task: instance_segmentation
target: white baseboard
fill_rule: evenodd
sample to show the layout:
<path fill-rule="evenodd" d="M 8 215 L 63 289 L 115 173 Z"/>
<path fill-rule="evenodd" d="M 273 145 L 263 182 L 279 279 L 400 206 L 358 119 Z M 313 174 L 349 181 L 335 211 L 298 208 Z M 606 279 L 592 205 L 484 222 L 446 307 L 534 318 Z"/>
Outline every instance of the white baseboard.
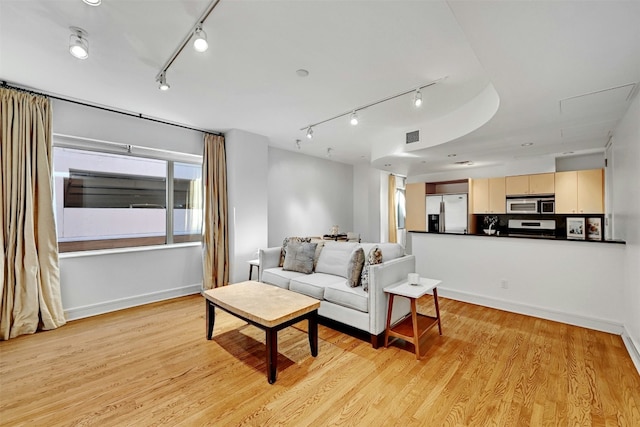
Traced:
<path fill-rule="evenodd" d="M 444 287 L 438 287 L 439 296 L 470 303 L 516 313 L 564 323 L 618 335 L 622 335 L 624 328 L 622 323 L 575 314 L 567 313 L 531 305 L 455 290 Z"/>
<path fill-rule="evenodd" d="M 65 315 L 67 320 L 74 320 L 106 313 L 123 309 L 183 296 L 201 293 L 203 284 L 199 283 L 179 288 L 176 288 L 140 295 L 102 302 L 95 304 L 70 308 L 65 308 Z"/>
<path fill-rule="evenodd" d="M 631 336 L 625 326 L 622 336 L 623 341 L 632 360 L 639 374 L 640 374 L 640 346 Z"/>

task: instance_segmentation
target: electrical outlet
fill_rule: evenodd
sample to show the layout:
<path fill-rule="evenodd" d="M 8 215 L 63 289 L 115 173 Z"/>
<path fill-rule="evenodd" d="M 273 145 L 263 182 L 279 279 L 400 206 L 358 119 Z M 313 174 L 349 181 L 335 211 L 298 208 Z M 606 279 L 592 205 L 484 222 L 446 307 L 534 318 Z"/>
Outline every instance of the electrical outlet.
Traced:
<path fill-rule="evenodd" d="M 506 289 L 508 289 L 508 281 L 506 279 L 502 279 L 500 283 L 501 287 L 501 288 Z"/>

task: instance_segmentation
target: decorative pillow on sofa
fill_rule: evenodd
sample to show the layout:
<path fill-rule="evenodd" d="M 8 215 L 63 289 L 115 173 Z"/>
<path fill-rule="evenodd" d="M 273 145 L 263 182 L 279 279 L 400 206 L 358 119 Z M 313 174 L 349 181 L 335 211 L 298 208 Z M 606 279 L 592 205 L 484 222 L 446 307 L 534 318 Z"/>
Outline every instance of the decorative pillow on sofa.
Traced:
<path fill-rule="evenodd" d="M 279 265 L 279 267 L 283 267 L 287 249 L 288 244 L 291 242 L 310 242 L 312 238 L 308 237 L 288 237 L 283 240 L 283 245 L 282 243 Z"/>
<path fill-rule="evenodd" d="M 348 266 L 348 273 L 347 282 L 350 287 L 356 287 L 360 285 L 361 281 L 361 273 L 363 268 L 364 262 L 364 252 L 362 248 L 359 248 L 352 252 L 350 260 Z"/>
<path fill-rule="evenodd" d="M 348 278 L 348 265 L 352 254 L 359 245 L 355 243 L 327 241 L 321 251 L 316 265 L 315 272 L 336 275 L 344 278 Z"/>
<path fill-rule="evenodd" d="M 369 252 L 362 269 L 361 276 L 361 282 L 364 291 L 368 291 L 369 283 L 369 265 L 382 264 L 382 251 L 378 246 L 374 246 Z"/>
<path fill-rule="evenodd" d="M 289 242 L 287 248 L 286 254 L 283 265 L 283 270 L 294 271 L 308 274 L 312 273 L 314 265 L 314 256 L 317 244 L 316 243 L 302 242 Z"/>

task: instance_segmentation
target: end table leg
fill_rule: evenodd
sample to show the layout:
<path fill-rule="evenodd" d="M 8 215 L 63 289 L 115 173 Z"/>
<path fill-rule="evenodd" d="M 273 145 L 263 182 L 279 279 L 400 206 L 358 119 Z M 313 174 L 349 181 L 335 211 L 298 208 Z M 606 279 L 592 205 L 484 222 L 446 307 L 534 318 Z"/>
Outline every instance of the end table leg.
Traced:
<path fill-rule="evenodd" d="M 417 307 L 416 298 L 410 298 L 411 302 L 411 311 L 413 330 L 415 351 L 416 353 L 416 359 L 420 360 L 420 348 L 419 344 L 420 334 L 418 328 L 417 311 Z"/>
<path fill-rule="evenodd" d="M 278 353 L 277 348 L 277 330 L 270 328 L 266 328 L 266 337 L 267 369 L 268 382 L 272 384 L 276 381 L 277 371 L 277 357 Z"/>
<path fill-rule="evenodd" d="M 209 301 L 205 299 L 206 309 L 206 313 L 207 333 L 206 338 L 211 341 L 213 332 L 215 320 L 215 306 Z"/>
<path fill-rule="evenodd" d="M 438 299 L 437 288 L 433 288 L 433 293 L 435 308 L 437 320 L 439 332 L 440 335 L 442 335 L 441 318 L 440 320 L 439 304 Z"/>
<path fill-rule="evenodd" d="M 385 331 L 385 348 L 388 348 L 389 332 L 391 326 L 392 308 L 393 308 L 394 294 L 393 295 L 392 293 L 388 295 L 389 300 L 388 305 L 387 319 Z"/>
<path fill-rule="evenodd" d="M 308 316 L 308 333 L 311 353 L 313 357 L 316 357 L 318 353 L 318 319 L 317 310 L 315 310 Z"/>

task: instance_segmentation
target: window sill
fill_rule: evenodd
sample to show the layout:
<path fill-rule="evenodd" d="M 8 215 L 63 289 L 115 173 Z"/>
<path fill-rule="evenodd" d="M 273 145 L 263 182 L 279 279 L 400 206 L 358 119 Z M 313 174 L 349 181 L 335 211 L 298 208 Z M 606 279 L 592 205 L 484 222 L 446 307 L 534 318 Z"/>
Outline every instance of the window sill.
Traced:
<path fill-rule="evenodd" d="M 186 247 L 202 246 L 202 242 L 188 242 L 186 243 L 178 243 L 150 246 L 146 246 L 123 248 L 107 249 L 83 251 L 61 253 L 58 255 L 59 259 L 65 259 L 83 257 L 125 253 L 140 252 L 163 250 L 167 250 Z"/>

